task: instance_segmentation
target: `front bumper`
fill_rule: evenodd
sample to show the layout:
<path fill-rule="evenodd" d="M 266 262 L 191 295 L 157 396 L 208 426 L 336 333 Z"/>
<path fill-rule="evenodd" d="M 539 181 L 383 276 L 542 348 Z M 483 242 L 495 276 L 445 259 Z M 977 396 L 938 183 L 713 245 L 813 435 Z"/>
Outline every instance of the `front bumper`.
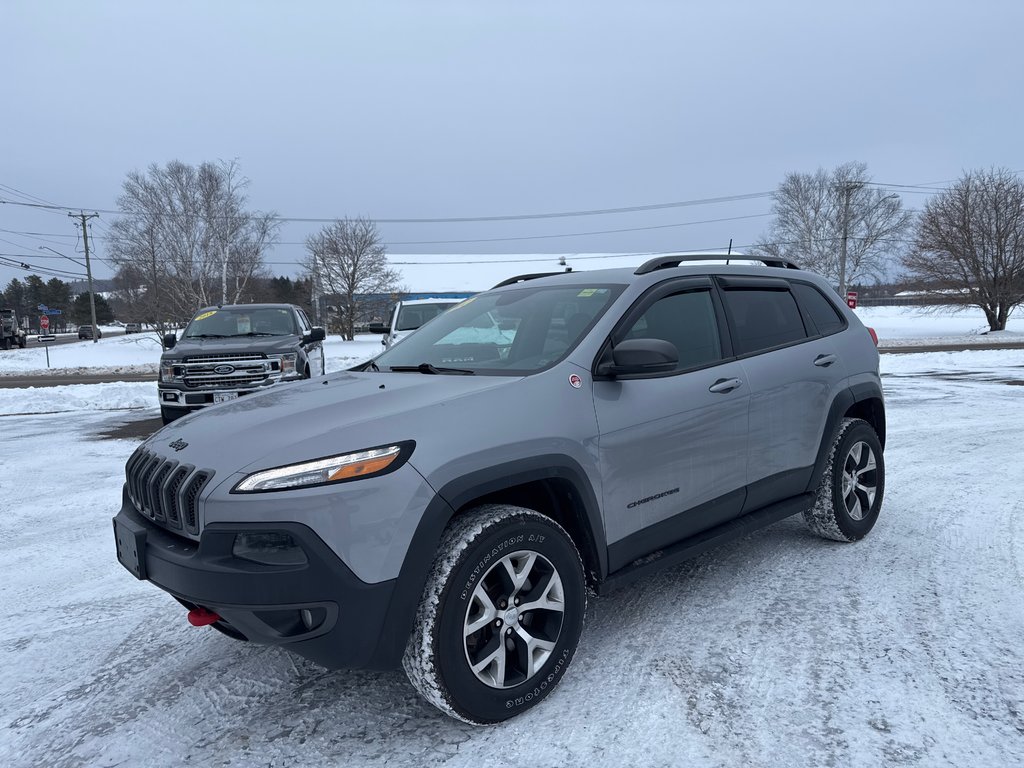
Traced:
<path fill-rule="evenodd" d="M 204 529 L 198 543 L 168 532 L 137 513 L 125 495 L 121 510 L 113 520 L 121 564 L 138 578 L 147 579 L 185 604 L 208 609 L 220 616 L 219 629 L 257 643 L 282 646 L 326 667 L 386 669 L 397 665 L 405 641 L 385 631 L 396 581 L 367 584 L 356 577 L 311 528 L 297 523 L 211 524 Z M 308 561 L 301 565 L 265 565 L 234 557 L 232 551 L 237 533 L 287 532 L 303 550 Z M 303 611 L 315 620 L 311 623 L 302 620 Z"/>
<path fill-rule="evenodd" d="M 166 408 L 182 410 L 182 414 L 200 409 L 228 399 L 232 399 L 264 390 L 279 383 L 303 380 L 300 375 L 269 379 L 257 385 L 243 387 L 210 389 L 184 389 L 174 385 L 158 384 L 158 395 L 161 406 Z"/>

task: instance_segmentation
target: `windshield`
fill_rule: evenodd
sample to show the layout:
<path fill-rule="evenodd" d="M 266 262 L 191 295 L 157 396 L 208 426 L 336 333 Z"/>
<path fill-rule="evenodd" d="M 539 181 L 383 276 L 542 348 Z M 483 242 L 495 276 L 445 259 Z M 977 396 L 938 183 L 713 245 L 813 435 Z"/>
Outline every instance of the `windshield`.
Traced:
<path fill-rule="evenodd" d="M 542 370 L 564 357 L 621 292 L 624 286 L 577 286 L 571 287 L 528 287 L 481 294 L 455 306 L 374 360 L 378 370 L 400 369 L 427 372 L 463 372 L 517 375 Z"/>
<path fill-rule="evenodd" d="M 245 308 L 204 310 L 191 320 L 182 338 L 217 338 L 254 335 L 281 336 L 297 334 L 293 313 L 288 308 Z"/>
<path fill-rule="evenodd" d="M 412 304 L 404 304 L 399 311 L 395 331 L 407 331 L 416 330 L 430 320 L 457 305 L 453 302 L 444 302 L 442 303 Z"/>

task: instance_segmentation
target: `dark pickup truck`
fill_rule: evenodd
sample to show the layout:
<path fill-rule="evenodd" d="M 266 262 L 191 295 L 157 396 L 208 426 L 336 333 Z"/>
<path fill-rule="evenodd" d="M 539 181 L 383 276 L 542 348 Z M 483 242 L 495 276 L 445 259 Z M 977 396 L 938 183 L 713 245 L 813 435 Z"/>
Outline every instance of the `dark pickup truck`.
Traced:
<path fill-rule="evenodd" d="M 159 397 L 163 422 L 168 423 L 192 411 L 230 400 L 284 381 L 299 380 L 324 375 L 325 369 L 322 341 L 325 337 L 324 328 L 312 326 L 303 310 L 291 304 L 246 304 L 203 308 L 199 310 L 184 330 L 180 339 L 174 334 L 164 336 L 165 350 L 161 357 L 159 381 Z"/>

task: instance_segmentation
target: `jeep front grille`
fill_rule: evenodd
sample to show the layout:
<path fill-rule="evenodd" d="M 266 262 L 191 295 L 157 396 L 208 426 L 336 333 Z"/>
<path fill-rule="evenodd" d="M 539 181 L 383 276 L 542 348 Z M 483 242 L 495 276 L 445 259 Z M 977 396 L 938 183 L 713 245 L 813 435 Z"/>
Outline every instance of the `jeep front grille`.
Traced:
<path fill-rule="evenodd" d="M 138 512 L 164 527 L 194 535 L 199 533 L 198 500 L 202 490 L 215 473 L 209 470 L 196 470 L 194 466 L 167 459 L 144 449 L 138 449 L 126 463 L 126 479 L 129 498 Z"/>
<path fill-rule="evenodd" d="M 275 378 L 280 372 L 279 361 L 260 354 L 236 353 L 234 354 L 199 355 L 190 356 L 175 365 L 177 375 L 182 375 L 184 384 L 189 388 L 204 389 L 219 389 L 235 387 L 247 387 L 261 384 Z"/>

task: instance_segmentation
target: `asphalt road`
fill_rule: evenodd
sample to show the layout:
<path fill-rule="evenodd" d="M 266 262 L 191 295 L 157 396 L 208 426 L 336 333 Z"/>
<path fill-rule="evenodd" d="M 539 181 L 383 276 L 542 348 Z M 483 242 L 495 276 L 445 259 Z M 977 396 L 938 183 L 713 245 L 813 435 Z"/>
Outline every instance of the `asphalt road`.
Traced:
<path fill-rule="evenodd" d="M 80 341 L 76 333 L 62 333 L 57 335 L 53 341 L 47 342 L 50 346 L 76 343 Z M 27 338 L 27 347 L 33 347 L 43 346 L 37 340 L 39 335 L 32 333 Z M 102 331 L 105 337 L 119 336 L 124 334 L 123 330 L 109 331 Z"/>
<path fill-rule="evenodd" d="M 157 373 L 134 374 L 130 373 L 69 374 L 54 374 L 24 375 L 17 374 L 0 376 L 0 388 L 48 387 L 75 384 L 90 384 L 132 381 L 151 381 L 156 385 Z"/>

